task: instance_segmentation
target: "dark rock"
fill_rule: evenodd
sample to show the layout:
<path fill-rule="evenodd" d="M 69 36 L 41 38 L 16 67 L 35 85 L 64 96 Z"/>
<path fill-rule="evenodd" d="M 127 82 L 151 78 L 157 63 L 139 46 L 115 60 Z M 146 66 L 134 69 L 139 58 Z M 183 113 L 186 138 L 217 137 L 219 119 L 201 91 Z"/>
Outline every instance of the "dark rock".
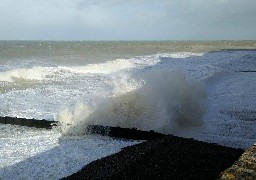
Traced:
<path fill-rule="evenodd" d="M 130 129 L 130 128 L 112 127 L 96 125 L 89 125 L 87 129 L 87 133 L 90 134 L 95 134 L 106 135 L 111 137 L 128 139 L 139 140 L 148 140 L 160 138 L 166 136 L 165 134 L 158 133 L 153 131 L 153 130 L 148 131 L 144 131 L 138 130 L 135 128 Z"/>
<path fill-rule="evenodd" d="M 4 117 L 0 117 L 0 123 L 4 124 L 8 124 L 24 126 L 30 127 L 43 128 L 52 128 L 52 126 L 53 126 L 58 122 L 54 121 L 41 120 L 31 119 L 20 118 L 14 117 L 10 117 L 6 116 Z"/>

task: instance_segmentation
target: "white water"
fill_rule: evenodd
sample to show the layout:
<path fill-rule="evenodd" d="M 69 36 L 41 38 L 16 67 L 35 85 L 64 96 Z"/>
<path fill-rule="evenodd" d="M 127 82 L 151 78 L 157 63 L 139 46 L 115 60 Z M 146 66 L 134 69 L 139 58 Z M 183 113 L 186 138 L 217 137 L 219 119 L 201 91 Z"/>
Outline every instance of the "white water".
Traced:
<path fill-rule="evenodd" d="M 40 119 L 61 120 L 63 134 L 81 135 L 88 124 L 117 125 L 127 127 L 135 127 L 145 130 L 151 129 L 165 133 L 173 133 L 181 136 L 190 137 L 231 147 L 247 148 L 256 142 L 256 113 L 255 72 L 243 73 L 238 71 L 256 70 L 256 51 L 223 51 L 203 54 L 185 53 L 158 54 L 127 59 L 120 59 L 93 65 L 64 66 L 32 60 L 16 63 L 8 62 L 0 66 L 0 97 L 1 101 L 0 108 L 0 115 L 34 118 Z M 97 158 L 119 151 L 121 147 L 132 144 L 116 140 L 96 138 L 72 137 L 66 136 L 63 141 L 58 141 L 60 134 L 55 131 L 44 131 L 40 132 L 31 130 L 35 135 L 14 129 L 11 133 L 3 132 L 0 137 L 2 150 L 0 175 L 9 179 L 17 177 L 17 179 L 32 177 L 39 179 L 56 179 L 52 172 L 59 174 L 58 179 L 72 173 L 94 159 L 88 160 L 83 159 L 84 154 Z M 95 150 L 95 146 L 102 147 L 102 152 L 98 154 Z M 108 141 L 115 142 L 112 147 L 107 147 Z M 1 125 L 1 130 L 13 128 Z M 61 168 L 67 170 L 61 171 L 58 164 L 64 164 Z M 40 166 L 46 167 L 41 171 Z M 85 146 L 91 148 L 83 150 Z M 56 158 L 51 164 L 52 158 Z M 14 133 L 14 137 L 9 136 Z M 81 162 L 76 160 L 81 158 Z"/>
<path fill-rule="evenodd" d="M 62 138 L 60 133 L 50 130 L 41 130 L 30 128 L 7 125 L 1 125 L 0 142 L 0 179 L 8 180 L 15 179 L 24 179 L 28 180 L 41 179 L 59 179 L 70 175 L 80 170 L 85 165 L 100 158 L 116 153 L 126 146 L 130 146 L 139 142 L 137 141 L 124 141 L 101 136 L 71 137 Z"/>
<path fill-rule="evenodd" d="M 118 126 L 131 128 L 135 127 L 141 130 L 154 130 L 162 133 L 171 134 L 176 132 L 185 127 L 187 128 L 202 125 L 202 118 L 207 109 L 206 92 L 203 84 L 197 81 L 189 79 L 180 71 L 171 71 L 166 68 L 155 69 L 145 72 L 143 72 L 137 82 L 141 82 L 139 87 L 137 89 L 108 98 L 102 98 L 102 100 L 98 100 L 96 104 L 92 106 L 82 103 L 78 103 L 74 109 L 66 109 L 61 112 L 58 117 L 57 120 L 61 122 L 63 126 L 62 130 L 65 135 L 80 135 L 86 132 L 86 126 L 92 124 L 110 126 Z"/>

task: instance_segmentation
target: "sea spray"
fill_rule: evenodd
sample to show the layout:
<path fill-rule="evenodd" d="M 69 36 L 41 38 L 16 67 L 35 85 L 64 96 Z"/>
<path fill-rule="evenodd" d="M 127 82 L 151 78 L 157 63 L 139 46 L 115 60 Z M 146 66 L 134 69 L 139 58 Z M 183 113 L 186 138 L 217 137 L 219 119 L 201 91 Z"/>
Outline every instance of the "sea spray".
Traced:
<path fill-rule="evenodd" d="M 62 133 L 65 135 L 81 135 L 86 133 L 86 129 L 88 125 L 120 126 L 120 127 L 133 128 L 137 128 L 141 130 L 155 130 L 155 131 L 168 134 L 177 132 L 179 129 L 197 127 L 203 124 L 202 118 L 207 109 L 206 95 L 206 91 L 203 83 L 185 76 L 184 72 L 177 70 L 172 70 L 165 68 L 158 68 L 142 73 L 138 79 L 138 82 L 143 82 L 141 86 L 134 90 L 111 97 L 106 97 L 96 101 L 95 105 L 86 104 L 79 102 L 75 107 L 62 110 L 57 117 L 57 120 L 61 122 Z"/>

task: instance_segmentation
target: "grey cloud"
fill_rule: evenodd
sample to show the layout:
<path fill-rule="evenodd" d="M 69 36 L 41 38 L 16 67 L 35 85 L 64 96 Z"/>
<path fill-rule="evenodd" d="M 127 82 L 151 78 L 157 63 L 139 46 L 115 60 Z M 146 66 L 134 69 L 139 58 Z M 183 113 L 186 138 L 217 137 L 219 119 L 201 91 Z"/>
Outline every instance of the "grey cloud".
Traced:
<path fill-rule="evenodd" d="M 256 0 L 205 0 L 161 0 L 157 1 L 149 0 L 132 0 L 128 1 L 124 0 L 87 0 L 65 0 L 61 1 L 57 0 L 28 0 L 24 1 L 16 0 L 1 0 L 0 7 L 0 39 L 50 39 L 55 40 L 59 39 L 64 40 L 127 40 L 131 39 L 136 40 L 157 40 L 180 39 L 184 40 L 189 39 L 197 40 L 206 39 L 256 39 L 256 34 L 254 31 L 256 28 L 255 14 Z"/>

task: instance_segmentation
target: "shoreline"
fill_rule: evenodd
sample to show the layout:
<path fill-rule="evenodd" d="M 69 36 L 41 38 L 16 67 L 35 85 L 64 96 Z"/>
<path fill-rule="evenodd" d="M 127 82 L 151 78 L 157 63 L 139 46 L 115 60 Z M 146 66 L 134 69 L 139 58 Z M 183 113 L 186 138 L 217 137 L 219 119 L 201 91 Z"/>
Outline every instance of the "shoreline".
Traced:
<path fill-rule="evenodd" d="M 136 145 L 123 148 L 120 152 L 92 162 L 86 165 L 79 171 L 63 179 L 133 179 L 147 178 L 162 179 L 215 179 L 219 178 L 224 179 L 230 176 L 239 177 L 247 173 L 245 164 L 252 161 L 255 157 L 251 155 L 248 160 L 248 155 L 238 161 L 239 156 L 244 157 L 244 150 L 235 148 L 227 147 L 211 143 L 169 135 L 162 134 L 152 131 L 141 131 L 134 128 L 133 129 L 116 127 L 89 126 L 88 132 L 92 134 L 99 134 L 104 136 L 108 136 L 121 139 L 125 139 L 148 140 L 144 142 Z M 56 121 L 38 120 L 32 119 L 5 117 L 0 117 L 0 123 L 10 124 L 19 123 L 24 126 L 51 129 L 53 125 L 57 123 Z M 252 147 L 245 152 L 254 152 L 256 145 L 253 150 Z M 241 169 L 241 165 L 245 167 L 243 172 L 236 169 Z M 251 176 L 256 175 L 254 171 L 247 176 Z M 244 163 L 244 159 L 246 159 L 246 163 Z M 12 119 L 14 122 L 10 123 Z"/>

